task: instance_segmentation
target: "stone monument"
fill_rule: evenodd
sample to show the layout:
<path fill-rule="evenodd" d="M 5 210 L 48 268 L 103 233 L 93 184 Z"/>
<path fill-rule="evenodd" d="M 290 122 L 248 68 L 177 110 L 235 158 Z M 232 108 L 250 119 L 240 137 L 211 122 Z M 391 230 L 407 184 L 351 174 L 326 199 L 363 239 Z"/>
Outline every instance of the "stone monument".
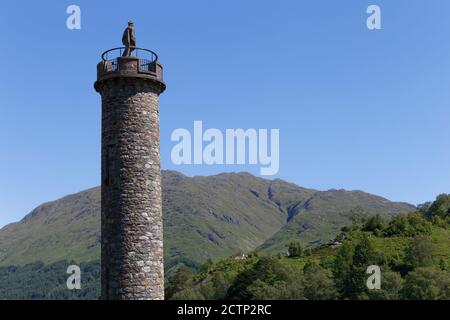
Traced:
<path fill-rule="evenodd" d="M 158 97 L 166 88 L 162 75 L 162 67 L 154 51 L 138 48 L 130 44 L 126 47 L 108 50 L 102 56 L 102 60 L 97 66 L 97 80 L 94 86 L 96 91 L 100 93 L 102 100 L 101 211 L 101 287 L 102 299 L 111 300 L 164 300 L 163 233 L 160 158 L 160 131 Z M 134 38 L 134 26 L 132 32 Z"/>

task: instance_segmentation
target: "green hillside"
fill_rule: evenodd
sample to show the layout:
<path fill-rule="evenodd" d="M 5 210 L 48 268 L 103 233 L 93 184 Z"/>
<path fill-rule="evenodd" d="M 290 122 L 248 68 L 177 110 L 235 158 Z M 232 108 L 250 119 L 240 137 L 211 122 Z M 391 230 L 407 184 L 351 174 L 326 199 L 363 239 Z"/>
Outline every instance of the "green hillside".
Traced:
<path fill-rule="evenodd" d="M 450 299 L 450 195 L 441 195 L 434 203 L 423 205 L 408 214 L 400 214 L 401 210 L 408 213 L 412 207 L 406 204 L 396 203 L 358 191 L 336 191 L 320 192 L 299 187 L 280 180 L 271 181 L 257 178 L 247 174 L 222 174 L 217 176 L 189 178 L 175 172 L 163 172 L 166 236 L 166 262 L 170 266 L 166 281 L 166 297 L 173 299 Z M 99 230 L 99 189 L 95 188 L 40 206 L 19 222 L 8 226 L 0 231 L 0 243 L 2 262 L 0 269 L 0 299 L 97 299 L 100 293 Z M 65 290 L 66 268 L 74 262 L 82 266 L 83 290 L 75 292 Z M 381 266 L 383 289 L 378 291 L 367 291 L 364 285 L 366 267 L 373 264 Z M 305 229 L 305 223 L 295 232 L 291 233 L 302 216 L 308 219 L 309 227 Z M 318 239 L 311 242 L 304 236 L 314 234 L 308 230 L 315 230 Z M 273 239 L 281 239 L 284 244 L 278 245 Z M 210 249 L 221 246 L 226 249 L 214 251 Z M 236 256 L 237 250 L 248 253 Z"/>
<path fill-rule="evenodd" d="M 271 299 L 309 299 L 313 300 L 332 299 L 406 299 L 411 300 L 450 299 L 450 196 L 444 195 L 438 198 L 435 204 L 440 202 L 442 211 L 433 209 L 433 205 L 409 214 L 386 218 L 380 216 L 368 216 L 343 228 L 343 232 L 330 243 L 306 250 L 296 240 L 290 243 L 287 255 L 252 254 L 242 259 L 230 258 L 223 259 L 217 263 L 207 262 L 195 273 L 185 268 L 179 268 L 167 282 L 166 293 L 168 299 L 254 299 L 258 300 Z M 381 290 L 369 290 L 366 285 L 367 277 L 367 266 L 376 265 L 381 268 Z"/>
<path fill-rule="evenodd" d="M 56 262 L 62 260 L 73 260 L 79 262 L 95 260 L 99 260 L 100 250 L 99 244 L 100 238 L 100 188 L 94 188 L 77 194 L 68 196 L 56 201 L 43 204 L 34 210 L 19 222 L 8 225 L 0 230 L 0 266 L 19 265 L 40 261 L 46 263 Z"/>
<path fill-rule="evenodd" d="M 217 260 L 227 256 L 250 252 L 259 247 L 264 252 L 286 252 L 289 240 L 300 239 L 304 245 L 317 246 L 334 238 L 342 227 L 348 224 L 352 210 L 359 207 L 371 213 L 379 213 L 386 216 L 413 210 L 414 206 L 394 202 L 358 191 L 343 191 L 333 190 L 321 192 L 305 188 L 280 180 L 268 180 L 255 177 L 247 173 L 229 173 L 206 177 L 187 177 L 177 172 L 163 170 L 163 206 L 166 268 L 168 272 L 180 264 L 195 267 L 208 259 Z M 100 188 L 95 188 L 41 205 L 19 222 L 7 226 L 0 230 L 0 266 L 23 265 L 40 261 L 49 264 L 63 260 L 81 262 L 99 260 L 100 222 Z"/>
<path fill-rule="evenodd" d="M 295 239 L 299 239 L 307 247 L 313 247 L 327 242 L 335 237 L 339 232 L 341 228 L 349 223 L 355 211 L 362 211 L 370 215 L 380 214 L 384 216 L 392 216 L 401 213 L 406 213 L 415 209 L 411 206 L 404 203 L 395 203 L 382 198 L 359 191 L 331 190 L 328 191 L 315 193 L 304 201 L 299 202 L 289 209 L 291 213 L 291 218 L 286 225 L 282 228 L 272 237 L 265 242 L 259 249 L 260 251 L 273 253 L 282 252 L 286 252 L 289 242 Z"/>

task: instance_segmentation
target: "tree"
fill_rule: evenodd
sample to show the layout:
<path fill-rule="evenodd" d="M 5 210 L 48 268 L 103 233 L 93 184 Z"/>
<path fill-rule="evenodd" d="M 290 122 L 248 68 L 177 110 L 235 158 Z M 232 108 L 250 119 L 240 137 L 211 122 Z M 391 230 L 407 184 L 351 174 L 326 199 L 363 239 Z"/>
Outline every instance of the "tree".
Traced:
<path fill-rule="evenodd" d="M 271 285 L 259 279 L 258 279 L 247 288 L 253 300 L 278 300 L 283 299 L 283 293 L 286 289 L 286 282 L 276 282 Z"/>
<path fill-rule="evenodd" d="M 329 271 L 316 264 L 317 263 L 309 262 L 304 266 L 304 295 L 306 299 L 313 300 L 333 300 L 338 298 L 338 294 L 335 286 L 334 281 Z"/>
<path fill-rule="evenodd" d="M 367 290 L 366 281 L 367 275 L 366 271 L 369 266 L 375 264 L 377 256 L 369 239 L 365 234 L 363 237 L 355 247 L 354 252 L 352 265 L 350 267 L 349 281 L 350 287 L 348 288 L 349 298 L 354 299 L 362 299 L 367 298 Z"/>
<path fill-rule="evenodd" d="M 178 292 L 182 291 L 186 289 L 191 289 L 193 286 L 193 274 L 186 266 L 181 266 L 174 274 L 173 276 L 169 278 L 168 283 L 166 289 L 166 297 L 169 299 Z"/>
<path fill-rule="evenodd" d="M 250 300 L 255 298 L 254 295 L 255 291 L 250 287 L 258 280 L 270 286 L 274 286 L 277 283 L 281 282 L 288 283 L 293 280 L 288 269 L 279 261 L 281 260 L 271 257 L 263 257 L 251 268 L 240 273 L 235 279 L 233 283 L 228 290 L 226 297 L 226 299 L 239 300 Z"/>
<path fill-rule="evenodd" d="M 373 290 L 369 291 L 369 295 L 370 299 L 379 300 L 398 300 L 402 297 L 401 293 L 403 286 L 404 281 L 399 273 L 388 271 L 383 271 L 381 275 L 382 275 L 381 282 L 381 290 Z"/>
<path fill-rule="evenodd" d="M 407 236 L 427 235 L 431 234 L 432 228 L 431 223 L 424 218 L 420 213 L 416 212 L 412 213 L 411 213 L 407 216 L 408 222 L 408 231 Z"/>
<path fill-rule="evenodd" d="M 442 217 L 446 217 L 450 216 L 450 195 L 448 194 L 440 194 L 436 199 L 431 205 L 428 211 L 428 214 L 430 217 L 436 215 Z"/>
<path fill-rule="evenodd" d="M 449 273 L 430 267 L 426 268 L 418 268 L 407 275 L 402 292 L 403 298 L 411 300 L 427 300 L 450 299 L 450 278 Z"/>
<path fill-rule="evenodd" d="M 431 234 L 431 223 L 425 219 L 423 215 L 419 212 L 413 212 L 407 215 L 400 215 L 393 217 L 386 228 L 385 233 L 388 236 L 408 236 L 408 237 L 420 235 L 426 235 Z"/>
<path fill-rule="evenodd" d="M 215 289 L 213 283 L 210 281 L 203 281 L 203 283 L 197 284 L 197 286 L 194 285 L 195 290 L 199 292 L 205 300 L 214 300 L 215 298 Z"/>
<path fill-rule="evenodd" d="M 385 226 L 385 222 L 382 216 L 378 214 L 377 215 L 370 217 L 366 222 L 363 227 L 363 231 L 372 232 L 377 235 L 381 235 L 381 232 L 384 230 Z"/>
<path fill-rule="evenodd" d="M 303 248 L 300 242 L 298 241 L 294 241 L 290 243 L 289 246 L 288 253 L 289 251 L 289 257 L 301 257 L 303 254 Z"/>
<path fill-rule="evenodd" d="M 397 236 L 406 235 L 407 233 L 409 224 L 406 215 L 397 215 L 390 220 L 388 225 L 384 233 L 388 236 Z"/>
<path fill-rule="evenodd" d="M 368 298 L 366 283 L 367 273 L 366 275 L 367 268 L 375 262 L 377 257 L 369 239 L 365 234 L 362 238 L 353 248 L 350 244 L 346 243 L 341 247 L 336 257 L 333 272 L 337 288 L 342 298 L 355 299 L 363 299 Z"/>
<path fill-rule="evenodd" d="M 349 278 L 351 266 L 353 262 L 353 258 L 354 248 L 350 242 L 345 242 L 339 249 L 335 259 L 332 267 L 334 279 L 335 279 L 336 287 L 341 297 L 347 297 L 349 294 Z"/>
<path fill-rule="evenodd" d="M 431 223 L 436 226 L 439 227 L 443 228 L 447 228 L 450 223 L 450 216 L 446 217 L 443 217 L 435 215 L 431 217 Z"/>
<path fill-rule="evenodd" d="M 425 216 L 426 216 L 432 203 L 433 202 L 424 202 L 426 203 L 419 204 L 417 207 L 418 212 Z"/>
<path fill-rule="evenodd" d="M 211 282 L 212 280 L 214 291 L 215 291 L 214 295 L 214 299 L 218 300 L 222 300 L 224 299 L 231 284 L 231 282 L 224 277 L 223 273 L 217 272 L 213 275 Z"/>
<path fill-rule="evenodd" d="M 416 236 L 411 240 L 405 250 L 405 266 L 411 270 L 412 270 L 418 267 L 425 267 L 433 265 L 433 246 L 431 240 L 426 236 Z"/>
<path fill-rule="evenodd" d="M 200 272 L 205 273 L 209 272 L 211 268 L 212 268 L 214 264 L 212 260 L 211 259 L 207 259 L 200 267 Z"/>
<path fill-rule="evenodd" d="M 200 292 L 196 291 L 192 288 L 187 288 L 189 289 L 185 289 L 174 294 L 170 299 L 171 300 L 205 300 L 205 299 Z"/>

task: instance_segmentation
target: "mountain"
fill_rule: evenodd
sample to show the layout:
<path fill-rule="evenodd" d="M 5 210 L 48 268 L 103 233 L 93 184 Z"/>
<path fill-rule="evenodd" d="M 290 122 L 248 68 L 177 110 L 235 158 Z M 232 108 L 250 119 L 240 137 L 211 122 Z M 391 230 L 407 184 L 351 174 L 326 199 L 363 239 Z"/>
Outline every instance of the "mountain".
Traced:
<path fill-rule="evenodd" d="M 359 208 L 369 213 L 387 215 L 393 215 L 414 210 L 412 205 L 394 202 L 359 191 L 330 190 L 324 191 L 303 188 L 281 180 L 267 180 L 244 173 L 227 173 L 205 177 L 188 177 L 173 171 L 163 171 L 163 205 L 166 270 L 181 264 L 195 267 L 207 259 L 215 260 L 242 252 L 248 252 L 258 248 L 264 252 L 284 252 L 288 243 L 294 239 L 300 239 L 305 245 L 314 246 L 334 238 L 341 228 L 349 223 L 352 209 Z M 39 206 L 19 222 L 11 224 L 0 230 L 0 266 L 19 265 L 41 261 L 47 264 L 62 260 L 85 262 L 98 260 L 100 249 L 100 188 L 94 188 Z"/>
<path fill-rule="evenodd" d="M 100 249 L 99 245 L 100 237 L 100 188 L 94 188 L 73 195 L 67 196 L 59 200 L 43 204 L 32 211 L 19 222 L 8 225 L 0 230 L 0 266 L 21 265 L 38 261 L 49 263 L 62 260 L 87 261 L 99 259 Z"/>
<path fill-rule="evenodd" d="M 255 177 L 247 173 L 237 174 L 233 173 L 207 177 L 199 177 L 189 178 L 179 173 L 173 172 L 163 172 L 163 201 L 165 236 L 165 250 L 170 266 L 180 262 L 188 265 L 192 265 L 209 258 L 214 259 L 244 252 L 252 251 L 281 229 L 286 223 L 288 216 L 286 208 L 295 199 L 306 199 L 316 192 L 279 181 L 271 181 Z"/>
<path fill-rule="evenodd" d="M 290 218 L 287 224 L 280 229 L 276 234 L 266 241 L 259 249 L 261 252 L 276 252 L 285 251 L 289 243 L 293 239 L 301 239 L 306 246 L 312 247 L 322 244 L 326 242 L 339 233 L 342 227 L 349 224 L 354 211 L 372 214 L 379 214 L 383 216 L 391 216 L 415 210 L 412 206 L 404 203 L 392 202 L 380 197 L 359 191 L 330 190 L 323 192 L 317 192 L 305 200 L 299 202 L 288 208 Z"/>

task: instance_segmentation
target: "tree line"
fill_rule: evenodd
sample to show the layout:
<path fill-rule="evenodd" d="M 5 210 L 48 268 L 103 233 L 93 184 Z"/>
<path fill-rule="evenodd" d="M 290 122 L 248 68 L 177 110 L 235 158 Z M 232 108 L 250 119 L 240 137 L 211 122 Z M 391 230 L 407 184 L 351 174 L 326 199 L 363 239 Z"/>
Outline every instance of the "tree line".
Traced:
<path fill-rule="evenodd" d="M 450 269 L 448 265 L 450 257 L 449 241 L 450 237 L 450 195 L 441 195 L 432 203 L 426 203 L 410 214 L 398 215 L 388 219 L 378 215 L 370 215 L 357 208 L 350 212 L 352 223 L 342 229 L 342 233 L 332 242 L 339 245 L 336 249 L 326 245 L 313 249 L 305 249 L 299 241 L 292 241 L 287 249 L 287 255 L 259 256 L 257 252 L 250 254 L 246 260 L 237 260 L 232 257 L 216 262 L 206 261 L 198 271 L 181 266 L 166 282 L 166 297 L 175 300 L 221 299 L 230 300 L 298 299 L 323 300 L 346 299 L 412 300 L 421 299 L 450 299 Z M 381 290 L 371 290 L 366 286 L 367 268 L 370 264 L 381 267 Z M 388 252 L 382 247 L 377 249 L 377 243 L 391 244 L 394 248 Z M 445 234 L 443 239 L 433 239 L 433 233 Z"/>

